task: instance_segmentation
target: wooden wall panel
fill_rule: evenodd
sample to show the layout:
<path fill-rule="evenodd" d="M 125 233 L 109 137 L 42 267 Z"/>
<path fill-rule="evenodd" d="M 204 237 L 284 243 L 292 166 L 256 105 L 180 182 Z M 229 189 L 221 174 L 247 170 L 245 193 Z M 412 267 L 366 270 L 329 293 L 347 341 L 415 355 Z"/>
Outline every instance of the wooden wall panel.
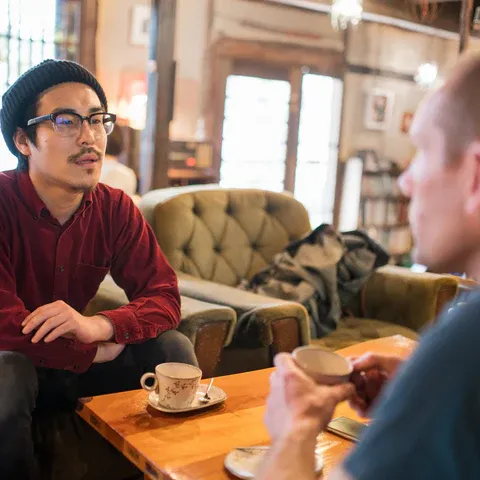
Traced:
<path fill-rule="evenodd" d="M 96 38 L 98 18 L 98 0 L 82 0 L 81 7 L 80 30 L 80 43 L 79 62 L 94 74 L 96 73 Z"/>

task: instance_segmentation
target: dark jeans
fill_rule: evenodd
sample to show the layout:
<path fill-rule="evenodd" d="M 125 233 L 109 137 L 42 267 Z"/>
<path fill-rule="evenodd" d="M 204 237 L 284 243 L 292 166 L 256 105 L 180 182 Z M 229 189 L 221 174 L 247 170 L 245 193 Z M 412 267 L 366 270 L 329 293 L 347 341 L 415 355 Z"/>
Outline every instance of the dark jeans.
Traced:
<path fill-rule="evenodd" d="M 87 372 L 80 375 L 65 371 L 45 369 L 36 369 L 28 358 L 21 353 L 0 351 L 0 478 L 6 480 L 28 480 L 38 478 L 32 436 L 32 416 L 49 414 L 53 412 L 66 412 L 74 410 L 77 398 L 139 388 L 140 375 L 147 371 L 153 371 L 157 364 L 167 362 L 178 362 L 198 365 L 192 344 L 189 339 L 176 330 L 164 332 L 158 337 L 140 344 L 128 345 L 115 361 L 99 364 L 93 364 Z"/>

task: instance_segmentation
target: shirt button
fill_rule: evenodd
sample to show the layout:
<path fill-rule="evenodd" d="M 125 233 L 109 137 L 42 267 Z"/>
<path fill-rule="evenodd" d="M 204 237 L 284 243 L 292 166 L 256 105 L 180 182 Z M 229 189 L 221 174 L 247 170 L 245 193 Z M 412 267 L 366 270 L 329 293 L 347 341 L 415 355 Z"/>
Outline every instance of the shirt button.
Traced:
<path fill-rule="evenodd" d="M 124 334 L 124 338 L 127 339 L 131 338 L 130 337 L 130 335 L 128 332 Z"/>
<path fill-rule="evenodd" d="M 74 364 L 73 367 L 74 371 L 75 370 L 79 368 L 78 364 Z"/>
<path fill-rule="evenodd" d="M 65 270 L 64 264 L 63 266 L 62 264 L 59 268 L 59 271 L 62 272 Z"/>
<path fill-rule="evenodd" d="M 38 220 L 38 216 L 36 215 L 34 215 L 33 218 L 34 220 Z"/>
<path fill-rule="evenodd" d="M 39 363 L 40 365 L 44 365 L 45 364 L 45 360 L 44 359 L 40 359 Z"/>

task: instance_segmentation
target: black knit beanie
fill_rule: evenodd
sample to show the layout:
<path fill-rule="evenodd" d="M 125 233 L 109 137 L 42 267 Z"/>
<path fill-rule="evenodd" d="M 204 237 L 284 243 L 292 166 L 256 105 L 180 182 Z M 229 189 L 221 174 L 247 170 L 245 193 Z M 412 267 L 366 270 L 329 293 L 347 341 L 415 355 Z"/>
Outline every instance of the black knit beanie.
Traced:
<path fill-rule="evenodd" d="M 0 125 L 3 136 L 9 149 L 17 157 L 19 153 L 14 144 L 13 137 L 17 127 L 25 127 L 25 125 L 20 125 L 23 114 L 28 106 L 35 102 L 37 98 L 41 93 L 54 86 L 62 83 L 73 82 L 86 84 L 96 92 L 103 107 L 107 110 L 107 99 L 104 91 L 94 76 L 85 68 L 77 63 L 70 61 L 49 59 L 33 67 L 19 77 L 2 96 L 2 108 L 0 112 Z"/>

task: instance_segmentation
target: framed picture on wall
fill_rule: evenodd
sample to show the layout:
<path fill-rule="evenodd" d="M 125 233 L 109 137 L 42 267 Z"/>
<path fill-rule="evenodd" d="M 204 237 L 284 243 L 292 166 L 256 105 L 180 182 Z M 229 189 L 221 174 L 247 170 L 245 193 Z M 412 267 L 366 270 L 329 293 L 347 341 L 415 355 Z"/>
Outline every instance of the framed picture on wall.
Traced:
<path fill-rule="evenodd" d="M 378 88 L 374 88 L 367 96 L 365 115 L 365 128 L 372 130 L 386 130 L 390 122 L 393 109 L 394 93 L 388 90 Z"/>
<path fill-rule="evenodd" d="M 402 119 L 401 128 L 401 132 L 408 135 L 414 116 L 415 115 L 411 112 L 404 112 Z"/>
<path fill-rule="evenodd" d="M 148 47 L 149 43 L 149 37 L 151 14 L 150 6 L 144 5 L 136 5 L 132 8 L 130 32 L 130 43 L 135 46 L 139 46 Z"/>

